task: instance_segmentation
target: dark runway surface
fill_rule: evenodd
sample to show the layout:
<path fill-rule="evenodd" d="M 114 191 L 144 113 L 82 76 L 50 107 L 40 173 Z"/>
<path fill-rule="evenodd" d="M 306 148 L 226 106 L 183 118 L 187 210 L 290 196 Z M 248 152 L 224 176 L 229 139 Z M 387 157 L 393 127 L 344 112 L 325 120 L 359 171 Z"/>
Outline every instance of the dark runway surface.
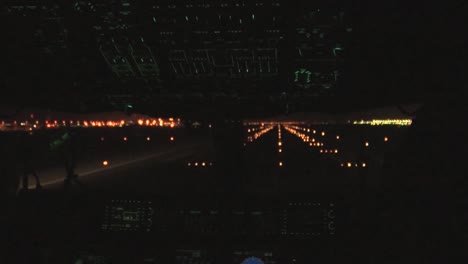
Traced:
<path fill-rule="evenodd" d="M 362 168 L 363 161 L 356 163 L 363 148 L 355 145 L 362 145 L 365 139 L 347 138 L 346 133 L 333 126 L 319 128 L 305 132 L 309 137 L 308 141 L 287 130 L 285 126 L 273 128 L 252 142 L 246 141 L 238 150 L 240 159 L 231 173 L 226 173 L 226 169 L 217 160 L 217 150 L 213 147 L 214 143 L 209 130 L 204 130 L 196 136 L 179 137 L 174 142 L 142 151 L 140 146 L 136 146 L 132 149 L 121 148 L 111 154 L 89 155 L 93 157 L 78 163 L 77 170 L 80 182 L 89 190 L 120 193 L 177 194 L 193 193 L 198 194 L 222 193 L 228 190 L 243 193 L 266 195 L 294 193 L 345 194 L 352 195 L 358 192 L 363 185 L 371 183 L 374 179 L 369 179 L 369 173 L 374 165 L 370 161 Z M 47 189 L 63 189 L 64 168 L 57 166 L 38 171 L 41 177 L 42 185 Z M 370 149 L 366 148 L 365 151 L 376 153 L 385 151 L 376 147 Z M 322 146 L 311 146 L 312 141 L 322 142 Z M 30 188 L 34 188 L 34 181 L 30 179 Z M 102 165 L 104 160 L 108 162 L 107 166 Z M 352 161 L 352 166 L 348 167 L 348 161 Z M 331 153 L 322 153 L 325 149 Z"/>

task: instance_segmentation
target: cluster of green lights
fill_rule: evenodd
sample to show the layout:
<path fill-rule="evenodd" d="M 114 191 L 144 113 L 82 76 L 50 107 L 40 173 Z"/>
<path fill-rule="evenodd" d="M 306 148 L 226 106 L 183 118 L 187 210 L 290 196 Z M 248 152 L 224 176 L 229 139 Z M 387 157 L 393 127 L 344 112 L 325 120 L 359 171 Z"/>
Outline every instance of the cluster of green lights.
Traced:
<path fill-rule="evenodd" d="M 69 138 L 69 134 L 68 133 L 64 133 L 66 134 L 63 134 L 60 138 L 55 140 L 49 145 L 51 150 L 55 150 L 56 149 L 60 146 Z"/>
<path fill-rule="evenodd" d="M 311 71 L 304 69 L 300 69 L 295 71 L 295 77 L 294 82 L 298 82 L 300 76 L 304 76 L 304 74 L 306 78 L 306 82 L 309 83 L 311 82 Z"/>

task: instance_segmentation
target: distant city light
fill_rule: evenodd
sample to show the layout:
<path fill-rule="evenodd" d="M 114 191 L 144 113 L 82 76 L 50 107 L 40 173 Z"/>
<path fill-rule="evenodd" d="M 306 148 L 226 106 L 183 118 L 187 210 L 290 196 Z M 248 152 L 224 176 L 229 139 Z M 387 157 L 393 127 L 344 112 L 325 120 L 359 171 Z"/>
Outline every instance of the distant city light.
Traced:
<path fill-rule="evenodd" d="M 369 143 L 367 142 L 365 142 L 365 146 L 368 147 L 369 145 Z"/>
<path fill-rule="evenodd" d="M 388 141 L 388 137 L 384 137 L 384 141 L 387 142 Z"/>
<path fill-rule="evenodd" d="M 353 125 L 367 125 L 376 126 L 385 125 L 404 126 L 409 126 L 412 124 L 412 120 L 410 119 L 375 119 L 371 120 L 367 120 L 353 121 Z"/>
<path fill-rule="evenodd" d="M 280 167 L 284 165 L 283 164 L 280 160 L 279 165 Z"/>
<path fill-rule="evenodd" d="M 351 167 L 352 165 L 349 161 L 347 164 L 347 167 Z"/>
<path fill-rule="evenodd" d="M 108 161 L 106 160 L 105 160 L 102 162 L 103 166 L 107 166 L 108 165 Z"/>
<path fill-rule="evenodd" d="M 149 141 L 152 139 L 150 137 L 146 137 L 146 140 Z"/>
<path fill-rule="evenodd" d="M 336 139 L 339 140 L 340 138 L 339 134 L 338 136 L 337 134 Z"/>
<path fill-rule="evenodd" d="M 124 137 L 123 140 L 126 141 L 127 141 L 127 137 Z"/>
<path fill-rule="evenodd" d="M 174 137 L 171 136 L 170 139 L 170 141 L 174 141 Z"/>

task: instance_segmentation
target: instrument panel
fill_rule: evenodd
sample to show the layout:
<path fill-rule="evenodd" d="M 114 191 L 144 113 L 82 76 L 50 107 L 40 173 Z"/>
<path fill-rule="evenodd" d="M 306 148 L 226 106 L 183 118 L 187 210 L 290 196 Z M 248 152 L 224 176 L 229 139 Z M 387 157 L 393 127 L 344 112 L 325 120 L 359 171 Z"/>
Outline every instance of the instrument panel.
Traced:
<path fill-rule="evenodd" d="M 224 263 L 265 264 L 288 263 L 295 264 L 316 262 L 325 263 L 334 255 L 344 227 L 340 223 L 343 215 L 338 203 L 330 200 L 290 199 L 282 199 L 254 198 L 237 199 L 225 198 L 189 199 L 185 197 L 178 199 L 173 197 L 143 198 L 100 198 L 85 196 L 75 200 L 67 200 L 65 208 L 63 201 L 54 196 L 45 196 L 38 200 L 33 196 L 24 198 L 36 201 L 29 207 L 25 207 L 14 221 L 16 227 L 10 232 L 26 243 L 31 236 L 41 241 L 40 246 L 58 256 L 73 256 L 75 263 L 140 263 L 211 264 Z M 31 225 L 30 219 L 36 219 L 36 225 Z"/>
<path fill-rule="evenodd" d="M 239 204 L 233 203 L 227 205 L 214 202 L 207 203 L 203 202 L 187 204 L 174 202 L 124 199 L 114 199 L 106 202 L 101 223 L 101 230 L 107 233 L 141 233 L 156 234 L 160 237 L 169 236 L 173 238 L 202 237 L 212 237 L 219 236 L 236 238 L 241 237 L 263 238 L 268 237 L 287 237 L 297 239 L 332 238 L 336 233 L 336 204 L 332 202 L 302 201 L 276 202 L 261 204 L 251 204 L 247 202 Z"/>

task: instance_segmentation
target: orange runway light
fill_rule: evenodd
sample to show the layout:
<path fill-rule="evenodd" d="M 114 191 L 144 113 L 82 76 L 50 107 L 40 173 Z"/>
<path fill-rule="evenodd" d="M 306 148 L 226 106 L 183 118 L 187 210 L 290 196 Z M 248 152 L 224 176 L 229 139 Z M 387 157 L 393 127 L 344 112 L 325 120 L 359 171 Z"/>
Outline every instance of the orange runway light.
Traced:
<path fill-rule="evenodd" d="M 107 166 L 108 165 L 108 161 L 106 160 L 105 160 L 102 162 L 103 166 Z"/>

